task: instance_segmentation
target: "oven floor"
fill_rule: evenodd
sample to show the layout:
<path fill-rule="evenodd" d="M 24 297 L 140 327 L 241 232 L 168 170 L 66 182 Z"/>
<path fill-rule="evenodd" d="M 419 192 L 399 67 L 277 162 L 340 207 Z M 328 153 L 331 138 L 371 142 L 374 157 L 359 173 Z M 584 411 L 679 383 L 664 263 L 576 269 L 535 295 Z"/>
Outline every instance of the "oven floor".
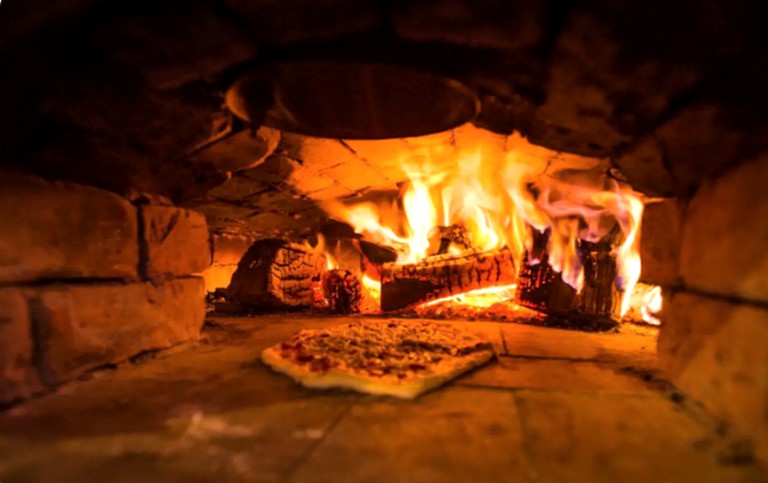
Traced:
<path fill-rule="evenodd" d="M 764 470 L 754 462 L 748 445 L 731 436 L 702 410 L 654 375 L 654 334 L 627 327 L 622 334 L 593 334 L 510 324 L 459 322 L 493 340 L 500 354 L 499 360 L 417 400 L 405 401 L 337 391 L 313 392 L 262 366 L 258 360 L 259 350 L 282 340 L 303 327 L 320 327 L 345 322 L 338 318 L 265 316 L 237 318 L 214 317 L 205 331 L 205 341 L 149 356 L 62 387 L 58 392 L 0 413 L 0 482 L 80 482 L 89 481 L 122 482 L 292 481 L 303 482 L 413 482 L 513 481 L 556 482 L 766 481 Z"/>

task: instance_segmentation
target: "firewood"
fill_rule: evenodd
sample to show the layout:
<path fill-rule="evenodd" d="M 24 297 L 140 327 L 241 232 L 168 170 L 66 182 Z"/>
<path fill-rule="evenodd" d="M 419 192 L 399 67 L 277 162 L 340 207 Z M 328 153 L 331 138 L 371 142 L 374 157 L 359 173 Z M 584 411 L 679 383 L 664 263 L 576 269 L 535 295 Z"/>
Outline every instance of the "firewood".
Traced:
<path fill-rule="evenodd" d="M 380 265 L 389 262 L 394 262 L 397 258 L 397 253 L 394 249 L 367 241 L 362 240 L 357 241 L 360 250 L 371 263 Z"/>
<path fill-rule="evenodd" d="M 251 246 L 239 263 L 228 288 L 229 296 L 233 302 L 260 309 L 292 309 L 310 307 L 313 299 L 313 281 L 318 282 L 325 269 L 325 256 L 306 246 L 279 240 L 270 239 L 258 241 Z"/>
<path fill-rule="evenodd" d="M 612 252 L 616 237 L 616 232 L 612 232 L 597 242 L 579 241 L 579 248 L 584 269 L 584 281 L 582 289 L 579 293 L 577 310 L 583 314 L 594 314 L 617 322 L 621 320 L 621 305 L 622 293 L 618 288 L 616 283 L 617 273 L 616 257 Z"/>
<path fill-rule="evenodd" d="M 540 260 L 534 260 L 527 252 L 523 259 L 521 268 L 518 274 L 516 298 L 518 304 L 541 312 L 550 313 L 569 311 L 576 308 L 577 291 L 563 281 L 559 273 L 554 270 L 548 262 L 548 256 L 544 255 Z"/>
<path fill-rule="evenodd" d="M 472 250 L 473 248 L 469 232 L 462 224 L 454 224 L 449 226 L 437 226 L 432 229 L 429 235 L 430 247 L 430 253 L 435 255 L 448 254 L 451 245 L 463 251 Z"/>
<path fill-rule="evenodd" d="M 334 314 L 347 315 L 353 313 L 359 313 L 362 296 L 362 286 L 360 281 L 351 271 L 335 269 L 329 271 L 323 275 L 323 292 L 329 308 Z"/>
<path fill-rule="evenodd" d="M 458 256 L 444 255 L 429 257 L 419 263 L 399 265 L 392 263 L 384 264 L 382 268 L 382 281 L 381 306 L 383 311 L 397 310 L 416 304 L 477 289 L 512 284 L 516 279 L 516 271 L 511 252 L 507 248 L 488 252 L 475 252 Z"/>
<path fill-rule="evenodd" d="M 576 326 L 581 321 L 586 325 L 603 324 L 606 328 L 614 326 L 620 319 L 621 294 L 616 285 L 616 258 L 611 253 L 616 234 L 615 230 L 596 243 L 579 240 L 579 248 L 581 261 L 584 268 L 584 282 L 581 292 L 577 291 L 562 280 L 560 273 L 555 271 L 548 262 L 548 256 L 542 247 L 546 247 L 548 232 L 540 233 L 534 231 L 532 251 L 536 256 L 526 253 L 519 273 L 516 300 L 518 304 L 550 315 L 570 318 Z"/>

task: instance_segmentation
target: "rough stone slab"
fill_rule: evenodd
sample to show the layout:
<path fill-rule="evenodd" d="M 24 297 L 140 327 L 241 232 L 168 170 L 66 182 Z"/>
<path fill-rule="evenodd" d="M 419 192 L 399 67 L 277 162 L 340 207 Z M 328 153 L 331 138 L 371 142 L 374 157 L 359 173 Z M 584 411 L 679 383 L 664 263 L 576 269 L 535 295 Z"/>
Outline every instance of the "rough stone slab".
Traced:
<path fill-rule="evenodd" d="M 510 357 L 501 357 L 494 363 L 459 379 L 456 384 L 464 385 L 514 389 L 549 389 L 630 393 L 644 393 L 648 387 L 639 379 L 618 372 L 616 368 L 605 364 L 598 364 L 591 362 L 579 362 L 559 360 L 544 360 Z"/>
<path fill-rule="evenodd" d="M 2 172 L 0 176 L 0 276 L 0 282 L 71 278 L 133 278 L 137 276 L 138 254 L 136 210 L 128 201 L 110 192 L 70 183 L 45 181 L 39 178 Z"/>
<path fill-rule="evenodd" d="M 27 397 L 35 390 L 40 388 L 32 363 L 33 344 L 29 314 L 26 300 L 21 289 L 13 288 L 0 288 L 0 404 Z"/>
<path fill-rule="evenodd" d="M 206 282 L 206 291 L 212 291 L 218 288 L 225 288 L 228 286 L 240 260 L 252 243 L 253 241 L 250 237 L 214 234 L 212 235 L 213 249 L 213 261 L 211 265 L 203 274 Z"/>
<path fill-rule="evenodd" d="M 199 154 L 200 161 L 212 163 L 217 169 L 223 172 L 234 172 L 253 168 L 265 162 L 266 158 L 273 153 L 279 142 L 281 134 L 279 130 L 262 126 L 255 130 L 247 129 L 213 144 Z"/>
<path fill-rule="evenodd" d="M 650 389 L 643 395 L 604 394 L 599 391 L 515 390 L 470 388 L 451 385 L 411 402 L 369 397 L 338 391 L 311 391 L 271 371 L 258 362 L 258 352 L 303 328 L 317 328 L 346 323 L 351 319 L 273 315 L 254 317 L 216 317 L 206 332 L 210 343 L 162 353 L 144 364 L 126 364 L 108 375 L 68 385 L 50 397 L 40 398 L 0 415 L 0 474 L 10 481 L 113 481 L 118 474 L 124 481 L 387 481 L 441 482 L 476 481 L 578 482 L 583 481 L 713 481 L 764 482 L 764 473 L 754 462 L 736 465 L 721 461 L 723 438 L 712 431 L 714 421 L 685 405 L 673 404 Z M 544 336 L 554 331 L 530 326 Z M 590 334 L 572 332 L 575 338 Z"/>
<path fill-rule="evenodd" d="M 652 196 L 673 196 L 676 192 L 675 180 L 669 170 L 665 167 L 661 147 L 655 138 L 650 137 L 631 150 L 612 161 L 618 167 L 622 175 L 626 177 L 634 189 Z"/>
<path fill-rule="evenodd" d="M 642 264 L 641 281 L 656 285 L 671 286 L 679 283 L 679 265 L 682 224 L 682 210 L 679 203 L 673 199 L 645 204 L 641 226 L 640 253 Z"/>
<path fill-rule="evenodd" d="M 451 481 L 528 481 L 526 464 L 522 448 L 523 443 L 514 395 L 510 392 L 452 387 L 423 396 L 415 401 L 396 401 L 370 397 L 353 407 L 297 471 L 289 481 L 306 482 L 384 482 L 403 481 L 426 482 Z"/>
<path fill-rule="evenodd" d="M 653 368 L 656 364 L 656 329 L 649 329 L 648 333 L 640 335 L 631 333 L 623 326 L 621 331 L 628 333 L 614 334 L 586 333 L 578 331 L 547 328 L 515 324 L 499 324 L 504 338 L 505 353 L 510 356 L 523 356 L 541 358 L 554 358 L 616 363 L 616 365 L 646 368 Z"/>
<path fill-rule="evenodd" d="M 213 253 L 214 263 L 221 265 L 237 265 L 244 254 L 255 240 L 245 236 L 223 235 L 214 234 L 212 238 L 213 240 Z"/>
<path fill-rule="evenodd" d="M 37 289 L 31 301 L 33 322 L 40 327 L 45 383 L 52 385 L 74 378 L 86 371 L 107 363 L 121 362 L 145 350 L 166 348 L 184 341 L 198 339 L 204 319 L 204 286 L 202 278 L 186 278 L 167 281 L 156 286 L 150 283 L 90 285 L 63 285 Z"/>
<path fill-rule="evenodd" d="M 368 0 L 322 0 L 310 2 L 299 0 L 286 0 L 279 2 L 244 2 L 236 0 L 224 0 L 223 4 L 232 11 L 233 15 L 245 22 L 249 28 L 248 32 L 260 42 L 288 44 L 372 31 L 376 28 L 380 21 L 376 3 Z"/>
<path fill-rule="evenodd" d="M 145 10 L 139 9 L 126 12 L 116 11 L 96 24 L 89 40 L 92 45 L 103 50 L 106 56 L 140 71 L 143 77 L 154 87 L 161 89 L 169 89 L 200 79 L 208 79 L 217 75 L 226 69 L 255 57 L 258 49 L 250 40 L 248 34 L 223 16 L 209 2 L 193 0 L 185 3 L 185 8 L 180 9 L 171 4 L 157 4 Z"/>
<path fill-rule="evenodd" d="M 669 167 L 674 178 L 678 194 L 692 194 L 698 186 L 707 180 L 716 178 L 720 173 L 744 160 L 744 153 L 760 153 L 767 147 L 765 141 L 765 128 L 759 128 L 760 122 L 749 122 L 750 118 L 748 112 L 740 112 L 732 106 L 715 103 L 699 103 L 681 110 L 656 130 L 655 135 L 665 159 L 665 165 Z M 743 119 L 737 126 L 729 119 Z M 735 76 L 740 75 L 734 71 Z"/>
<path fill-rule="evenodd" d="M 715 414 L 737 427 L 740 432 L 752 437 L 762 458 L 768 458 L 768 348 L 768 310 L 746 305 L 739 305 L 682 292 L 673 296 L 669 302 L 665 301 L 664 326 L 659 338 L 659 356 L 662 367 L 674 383 L 689 394 L 703 403 Z"/>
<path fill-rule="evenodd" d="M 101 433 L 90 437 L 68 438 L 55 444 L 28 446 L 16 439 L 3 454 L 5 462 L 0 462 L 0 473 L 14 481 L 54 481 L 64 483 L 75 483 L 81 481 L 220 481 L 249 483 L 282 482 L 295 464 L 309 451 L 348 404 L 334 399 L 319 400 L 315 398 L 283 401 L 262 407 L 256 404 L 225 412 L 209 412 L 199 406 L 189 406 L 177 410 L 177 414 L 165 415 L 165 427 L 149 432 L 139 432 L 126 427 L 125 432 Z M 111 417 L 100 414 L 101 418 L 125 419 L 126 403 L 107 393 L 107 404 L 113 404 Z M 141 424 L 141 418 L 133 413 L 129 418 L 135 424 Z M 78 413 L 84 419 L 94 418 L 90 413 Z M 120 418 L 115 418 L 115 406 L 120 407 Z M 171 398 L 173 394 L 163 391 L 164 398 Z M 0 449 L 4 449 L 0 436 Z"/>
<path fill-rule="evenodd" d="M 146 264 L 146 275 L 150 277 L 179 276 L 200 273 L 211 265 L 211 247 L 209 241 L 208 226 L 204 215 L 195 211 L 173 207 L 148 205 L 140 207 L 140 215 L 143 221 L 143 239 L 146 246 L 147 259 Z"/>
<path fill-rule="evenodd" d="M 686 286 L 706 292 L 768 303 L 768 222 L 768 198 L 766 194 L 766 181 L 768 177 L 768 156 L 761 156 L 719 177 L 715 182 L 703 186 L 692 200 L 686 212 L 681 253 L 681 273 Z"/>
<path fill-rule="evenodd" d="M 420 42 L 444 42 L 449 44 L 468 45 L 481 48 L 502 49 L 516 51 L 534 47 L 541 41 L 544 34 L 545 11 L 544 2 L 534 1 L 519 4 L 512 8 L 502 2 L 484 2 L 480 4 L 465 0 L 444 0 L 429 2 L 408 2 L 397 6 L 394 13 L 394 21 L 398 34 L 403 38 Z"/>
<path fill-rule="evenodd" d="M 531 467 L 532 481 L 585 483 L 589 482 L 710 481 L 763 481 L 758 467 L 719 464 L 720 449 L 714 429 L 687 414 L 669 400 L 658 394 L 650 393 L 645 397 L 631 397 L 592 392 L 584 393 L 546 391 L 521 391 L 517 399 Z"/>

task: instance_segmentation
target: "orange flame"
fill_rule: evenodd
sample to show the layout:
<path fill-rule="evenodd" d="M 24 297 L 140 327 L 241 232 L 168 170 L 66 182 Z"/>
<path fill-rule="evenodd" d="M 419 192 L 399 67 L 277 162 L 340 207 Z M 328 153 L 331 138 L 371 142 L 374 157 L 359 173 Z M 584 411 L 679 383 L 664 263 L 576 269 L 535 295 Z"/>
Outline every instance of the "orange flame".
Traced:
<path fill-rule="evenodd" d="M 361 282 L 367 294 L 369 294 L 375 302 L 379 303 L 381 298 L 381 282 L 373 279 L 366 274 L 363 274 Z"/>
<path fill-rule="evenodd" d="M 478 289 L 455 295 L 439 298 L 420 305 L 423 307 L 427 307 L 447 302 L 457 302 L 463 305 L 467 305 L 477 307 L 489 307 L 499 302 L 505 301 L 514 297 L 516 287 L 516 283 L 508 285 Z"/>
<path fill-rule="evenodd" d="M 414 263 L 431 255 L 430 234 L 435 227 L 459 224 L 466 228 L 473 249 L 482 251 L 509 247 L 518 265 L 533 242 L 529 226 L 539 231 L 550 229 L 548 250 L 549 262 L 565 281 L 578 290 L 582 289 L 584 274 L 578 250 L 578 240 L 598 241 L 617 226 L 621 235 L 614 251 L 617 262 L 617 285 L 624 293 L 621 310 L 623 315 L 629 307 L 629 296 L 640 274 L 639 234 L 643 205 L 639 195 L 628 187 L 606 177 L 602 170 L 588 173 L 597 183 L 569 183 L 533 169 L 536 164 L 529 159 L 534 151 L 526 141 L 518 136 L 505 151 L 490 143 L 487 131 L 475 130 L 476 140 L 448 150 L 445 143 L 432 148 L 426 145 L 403 152 L 399 162 L 408 179 L 397 200 L 364 202 L 350 205 L 328 204 L 325 210 L 349 223 L 356 231 L 374 242 L 392 247 L 398 251 L 397 263 Z M 452 254 L 458 250 L 454 245 L 450 247 Z M 548 156 L 556 157 L 558 153 L 550 152 Z"/>

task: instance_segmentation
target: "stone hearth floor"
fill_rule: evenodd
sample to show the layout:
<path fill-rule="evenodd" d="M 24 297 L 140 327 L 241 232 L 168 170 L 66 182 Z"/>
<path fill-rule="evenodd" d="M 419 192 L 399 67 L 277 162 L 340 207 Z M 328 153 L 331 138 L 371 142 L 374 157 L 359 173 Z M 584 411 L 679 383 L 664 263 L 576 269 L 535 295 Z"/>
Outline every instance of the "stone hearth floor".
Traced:
<path fill-rule="evenodd" d="M 0 413 L 0 482 L 224 482 L 279 481 L 314 482 L 455 482 L 483 481 L 588 482 L 686 482 L 767 481 L 764 470 L 753 461 L 748 445 L 734 437 L 696 405 L 655 376 L 654 335 L 627 326 L 622 334 L 593 334 L 510 324 L 459 322 L 493 340 L 500 354 L 499 360 L 413 402 L 338 391 L 315 392 L 298 386 L 286 377 L 270 371 L 257 360 L 260 351 L 299 330 L 343 323 L 344 319 L 285 316 L 211 318 L 202 342 L 139 358 L 116 369 L 96 372 L 90 380 L 70 383 L 55 393 Z"/>

